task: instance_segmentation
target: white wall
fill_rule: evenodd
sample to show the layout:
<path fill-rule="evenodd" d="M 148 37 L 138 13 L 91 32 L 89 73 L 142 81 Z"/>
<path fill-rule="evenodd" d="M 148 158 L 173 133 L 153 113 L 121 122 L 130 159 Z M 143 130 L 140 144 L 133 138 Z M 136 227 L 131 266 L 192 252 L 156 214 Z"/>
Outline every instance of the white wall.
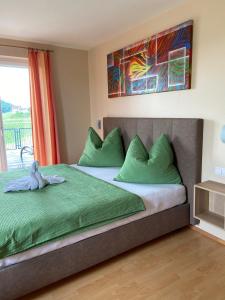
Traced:
<path fill-rule="evenodd" d="M 212 179 L 225 182 L 225 178 L 217 177 L 214 173 L 214 166 L 225 166 L 225 145 L 220 140 L 219 136 L 222 125 L 225 124 L 225 0 L 188 0 L 185 4 L 156 18 L 150 20 L 131 31 L 89 51 L 89 74 L 91 106 L 91 121 L 93 126 L 96 127 L 96 120 L 106 116 L 160 117 L 191 117 L 204 118 L 205 122 L 204 129 L 203 162 L 203 180 L 208 179 Z M 108 99 L 107 94 L 107 76 L 106 57 L 108 53 L 121 48 L 139 40 L 183 22 L 190 19 L 194 19 L 193 57 L 192 76 L 192 90 L 154 94 Z"/>

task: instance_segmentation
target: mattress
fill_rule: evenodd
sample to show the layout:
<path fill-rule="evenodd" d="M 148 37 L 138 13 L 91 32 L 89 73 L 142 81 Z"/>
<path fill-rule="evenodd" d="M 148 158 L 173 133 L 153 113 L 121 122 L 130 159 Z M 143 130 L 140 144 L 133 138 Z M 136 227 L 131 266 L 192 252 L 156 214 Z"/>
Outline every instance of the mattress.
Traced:
<path fill-rule="evenodd" d="M 143 199 L 146 209 L 146 210 L 125 218 L 97 228 L 86 231 L 82 233 L 69 235 L 59 240 L 50 242 L 42 245 L 8 257 L 0 260 L 0 269 L 38 256 L 72 244 L 102 233 L 112 229 L 153 214 L 173 207 L 183 203 L 186 201 L 186 194 L 184 186 L 176 184 L 160 184 L 155 185 L 151 184 L 133 184 L 114 181 L 113 178 L 118 174 L 119 168 L 103 168 L 83 167 L 74 165 L 72 166 L 88 174 L 122 188 L 139 196 Z"/>

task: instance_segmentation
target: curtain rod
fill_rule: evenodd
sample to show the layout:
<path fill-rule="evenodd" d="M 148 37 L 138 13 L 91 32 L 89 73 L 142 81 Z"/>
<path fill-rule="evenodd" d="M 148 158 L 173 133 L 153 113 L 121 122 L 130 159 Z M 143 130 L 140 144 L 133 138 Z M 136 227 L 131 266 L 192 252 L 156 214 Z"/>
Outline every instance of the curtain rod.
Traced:
<path fill-rule="evenodd" d="M 50 52 L 54 52 L 54 51 L 49 49 L 45 49 L 30 47 L 22 46 L 10 45 L 4 44 L 0 44 L 0 47 L 9 47 L 16 48 L 25 49 L 30 50 L 28 49 L 37 50 Z"/>

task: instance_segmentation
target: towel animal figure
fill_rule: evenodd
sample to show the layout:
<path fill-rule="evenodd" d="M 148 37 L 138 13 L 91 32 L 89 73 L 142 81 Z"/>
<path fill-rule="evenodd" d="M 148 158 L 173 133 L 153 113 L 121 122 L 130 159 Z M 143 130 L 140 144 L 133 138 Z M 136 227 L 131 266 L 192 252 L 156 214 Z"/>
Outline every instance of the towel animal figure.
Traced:
<path fill-rule="evenodd" d="M 31 190 L 41 189 L 48 185 L 63 183 L 66 179 L 64 177 L 60 177 L 56 175 L 52 176 L 44 176 L 39 172 L 38 167 L 39 166 L 38 161 L 34 161 L 31 167 L 30 174 L 30 176 L 27 176 L 22 178 L 16 179 L 8 183 L 6 187 L 5 188 L 4 192 L 24 191 Z"/>

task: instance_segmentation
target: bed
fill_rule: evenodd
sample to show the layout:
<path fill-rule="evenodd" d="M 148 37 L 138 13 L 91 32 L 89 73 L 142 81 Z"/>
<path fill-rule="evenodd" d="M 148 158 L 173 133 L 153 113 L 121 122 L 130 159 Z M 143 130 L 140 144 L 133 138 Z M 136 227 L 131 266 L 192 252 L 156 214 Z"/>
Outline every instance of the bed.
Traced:
<path fill-rule="evenodd" d="M 136 134 L 140 136 L 146 146 L 150 146 L 155 139 L 162 133 L 168 134 L 172 144 L 176 158 L 176 164 L 180 172 L 185 187 L 180 188 L 176 187 L 168 193 L 170 189 L 158 191 L 156 186 L 153 194 L 149 195 L 144 191 L 138 191 L 136 186 L 132 188 L 145 200 L 145 205 L 148 209 L 148 200 L 152 201 L 149 206 L 152 210 L 147 209 L 124 219 L 116 221 L 75 236 L 71 236 L 61 241 L 52 242 L 48 247 L 41 246 L 38 253 L 37 249 L 26 253 L 25 259 L 23 253 L 10 257 L 6 260 L 0 261 L 0 299 L 14 299 L 90 267 L 165 234 L 185 226 L 197 223 L 192 214 L 193 194 L 193 185 L 201 180 L 202 139 L 203 133 L 203 119 L 177 119 L 121 118 L 110 118 L 104 118 L 103 124 L 104 136 L 115 127 L 121 128 L 125 148 L 126 150 L 132 137 Z M 113 170 L 107 170 L 103 171 L 86 169 L 86 173 L 109 182 L 113 177 Z M 157 198 L 158 204 L 154 206 L 154 194 L 162 196 Z"/>

